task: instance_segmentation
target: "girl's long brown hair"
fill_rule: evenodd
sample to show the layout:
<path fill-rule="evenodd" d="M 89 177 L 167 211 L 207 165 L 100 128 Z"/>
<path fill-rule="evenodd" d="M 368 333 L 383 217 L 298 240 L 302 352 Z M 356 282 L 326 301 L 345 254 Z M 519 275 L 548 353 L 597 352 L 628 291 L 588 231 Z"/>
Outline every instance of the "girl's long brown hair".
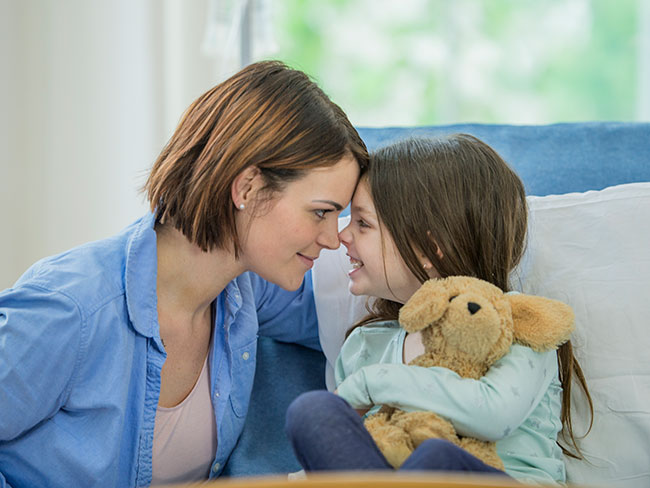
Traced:
<path fill-rule="evenodd" d="M 368 184 L 379 221 L 393 240 L 408 269 L 422 282 L 430 278 L 422 267 L 416 250 L 421 251 L 442 277 L 457 275 L 473 276 L 496 285 L 505 292 L 510 291 L 509 276 L 524 254 L 528 212 L 523 184 L 518 176 L 492 148 L 475 137 L 463 133 L 436 139 L 408 139 L 383 148 L 371 154 L 371 163 L 362 177 L 363 184 Z M 563 452 L 572 457 L 583 458 L 575 437 L 571 420 L 571 387 L 573 379 L 577 380 L 587 399 L 593 424 L 593 406 L 584 375 L 568 341 L 558 349 L 559 378 L 563 389 L 561 418 L 564 438 L 572 446 L 573 452 L 561 445 Z M 398 319 L 401 303 L 384 299 L 376 299 L 369 308 L 369 314 L 353 327 L 377 321 Z"/>
<path fill-rule="evenodd" d="M 237 257 L 240 249 L 235 222 L 235 209 L 231 197 L 231 186 L 237 175 L 250 165 L 259 168 L 265 181 L 265 195 L 282 190 L 287 183 L 298 179 L 312 168 L 334 165 L 347 154 L 352 154 L 362 169 L 368 164 L 368 154 L 364 143 L 344 113 L 308 76 L 277 61 L 265 61 L 250 65 L 202 95 L 188 108 L 171 138 L 153 165 L 144 189 L 158 221 L 169 222 L 191 241 L 205 251 L 232 245 Z"/>

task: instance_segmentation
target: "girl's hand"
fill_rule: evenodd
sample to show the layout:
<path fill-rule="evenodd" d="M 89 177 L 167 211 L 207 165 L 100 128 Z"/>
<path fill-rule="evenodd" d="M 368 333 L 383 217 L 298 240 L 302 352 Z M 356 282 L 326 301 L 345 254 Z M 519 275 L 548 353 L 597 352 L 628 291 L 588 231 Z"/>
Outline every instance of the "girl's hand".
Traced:
<path fill-rule="evenodd" d="M 364 409 L 355 409 L 355 410 L 359 415 L 363 417 L 370 409 L 368 408 Z M 332 392 L 337 395 L 338 395 L 338 389 L 336 389 Z"/>

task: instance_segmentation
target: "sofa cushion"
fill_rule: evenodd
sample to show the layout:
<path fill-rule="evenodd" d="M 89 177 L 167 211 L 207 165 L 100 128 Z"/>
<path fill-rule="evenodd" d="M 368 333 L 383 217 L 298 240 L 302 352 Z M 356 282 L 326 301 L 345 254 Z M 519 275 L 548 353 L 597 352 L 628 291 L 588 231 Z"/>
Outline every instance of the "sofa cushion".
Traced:
<path fill-rule="evenodd" d="M 321 352 L 294 344 L 282 343 L 267 337 L 260 337 L 258 341 L 255 379 L 245 426 L 236 446 L 225 467 L 222 476 L 248 476 L 272 473 L 286 473 L 298 471 L 301 467 L 294 455 L 292 448 L 284 431 L 285 413 L 291 401 L 304 391 L 325 388 L 324 377 L 325 358 Z"/>

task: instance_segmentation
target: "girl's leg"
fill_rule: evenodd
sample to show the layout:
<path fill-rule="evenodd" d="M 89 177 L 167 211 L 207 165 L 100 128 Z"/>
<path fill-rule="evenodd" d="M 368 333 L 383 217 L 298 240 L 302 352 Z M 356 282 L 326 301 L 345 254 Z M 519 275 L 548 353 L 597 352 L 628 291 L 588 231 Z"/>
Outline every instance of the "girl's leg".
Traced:
<path fill-rule="evenodd" d="M 471 454 L 450 442 L 442 439 L 430 439 L 423 442 L 409 457 L 400 468 L 402 470 L 425 470 L 463 472 L 483 472 L 499 474 L 507 477 L 506 473 L 486 464 Z"/>
<path fill-rule="evenodd" d="M 298 460 L 306 471 L 333 470 L 377 470 L 392 469 L 379 450 L 363 424 L 362 418 L 346 401 L 335 394 L 322 390 L 303 393 L 292 402 L 287 411 L 286 420 L 286 431 Z"/>

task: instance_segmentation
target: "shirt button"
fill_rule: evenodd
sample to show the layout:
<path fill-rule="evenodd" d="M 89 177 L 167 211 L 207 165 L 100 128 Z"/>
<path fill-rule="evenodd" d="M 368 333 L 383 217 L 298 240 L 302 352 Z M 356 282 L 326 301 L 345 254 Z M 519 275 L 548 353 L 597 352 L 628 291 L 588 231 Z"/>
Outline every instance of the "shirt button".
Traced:
<path fill-rule="evenodd" d="M 215 463 L 212 469 L 213 472 L 216 473 L 217 473 L 220 467 L 220 463 Z"/>
<path fill-rule="evenodd" d="M 242 358 L 245 360 L 248 360 L 250 356 L 249 352 L 245 352 L 242 354 Z"/>
<path fill-rule="evenodd" d="M 220 393 L 218 392 L 215 393 L 215 398 L 218 398 L 220 395 Z"/>

